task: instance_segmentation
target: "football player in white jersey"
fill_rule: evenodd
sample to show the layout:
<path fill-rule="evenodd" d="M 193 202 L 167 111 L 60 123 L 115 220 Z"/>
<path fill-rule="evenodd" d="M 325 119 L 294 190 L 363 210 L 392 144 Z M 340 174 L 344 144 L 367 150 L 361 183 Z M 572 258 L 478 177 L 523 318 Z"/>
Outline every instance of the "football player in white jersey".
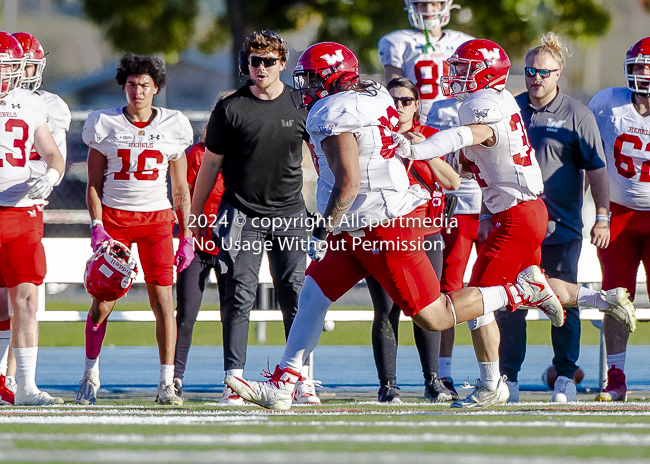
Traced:
<path fill-rule="evenodd" d="M 488 40 L 476 39 L 462 45 L 449 60 L 451 74 L 442 78 L 443 91 L 462 101 L 459 111 L 460 128 L 473 127 L 474 143 L 465 145 L 462 166 L 472 173 L 482 189 L 483 203 L 478 233 L 488 235 L 473 268 L 469 286 L 489 286 L 510 281 L 519 273 L 526 273 L 531 269 L 539 272 L 538 266 L 541 260 L 541 245 L 546 233 L 548 211 L 539 195 L 543 189 L 542 174 L 521 119 L 519 107 L 514 98 L 505 88 L 511 62 L 504 50 L 497 44 Z M 493 314 L 490 313 L 468 322 L 479 364 L 480 374 L 475 390 L 464 399 L 452 403 L 452 407 L 467 408 L 481 407 L 507 401 L 509 394 L 505 379 L 500 375 L 498 361 L 499 333 Z M 413 159 L 427 159 L 434 150 L 446 150 L 436 145 L 435 136 L 458 133 L 459 128 L 451 128 L 440 132 L 426 141 L 411 147 Z M 549 279 L 550 284 L 562 303 L 575 303 L 578 298 L 578 286 L 555 279 Z M 625 306 L 613 305 L 603 309 L 627 323 L 629 330 L 634 330 L 635 320 L 633 305 L 626 299 Z M 564 312 L 550 314 L 543 301 L 536 305 L 548 314 L 553 325 L 560 326 L 564 323 Z"/>
<path fill-rule="evenodd" d="M 22 47 L 26 62 L 20 84 L 21 88 L 34 91 L 44 99 L 47 111 L 47 123 L 65 163 L 67 154 L 66 134 L 70 127 L 71 117 L 70 111 L 67 105 L 58 95 L 42 90 L 36 90 L 42 85 L 42 75 L 46 62 L 45 54 L 42 46 L 38 40 L 30 34 L 25 32 L 12 33 Z M 7 353 L 11 329 L 0 330 L 0 400 L 6 394 L 5 389 L 15 389 L 15 362 L 11 353 Z M 33 148 L 28 163 L 32 172 L 32 177 L 37 178 L 45 175 L 47 168 L 47 163 Z M 3 303 L 6 299 L 6 289 L 1 273 L 0 275 L 0 326 L 4 323 L 4 318 L 9 316 L 8 310 Z M 5 365 L 9 356 L 9 368 Z M 62 176 L 56 184 L 57 185 L 62 181 Z M 5 373 L 8 379 L 5 385 Z"/>
<path fill-rule="evenodd" d="M 156 318 L 156 332 L 161 366 L 157 400 L 159 404 L 182 405 L 182 399 L 176 395 L 173 386 L 173 378 L 176 329 L 172 291 L 174 262 L 180 272 L 188 266 L 194 255 L 187 221 L 190 205 L 190 196 L 186 178 L 187 166 L 184 150 L 193 143 L 193 131 L 188 118 L 179 111 L 152 106 L 154 96 L 166 83 L 164 64 L 157 58 L 126 53 L 120 61 L 115 79 L 124 90 L 127 102 L 126 106 L 95 111 L 88 116 L 83 129 L 83 140 L 89 146 L 87 202 L 92 222 L 91 244 L 95 252 L 104 242 L 116 240 L 128 247 L 137 242 L 150 304 Z M 116 302 L 93 300 L 86 324 L 86 360 L 83 379 L 75 400 L 82 404 L 94 404 L 99 386 L 99 354 L 106 329 L 107 319 Z M 172 240 L 173 213 L 177 216 L 180 228 L 180 245 L 175 262 Z M 168 170 L 170 174 L 173 208 L 168 199 L 167 174 Z M 86 277 L 102 279 L 101 275 Z"/>
<path fill-rule="evenodd" d="M 426 123 L 428 114 L 433 102 L 446 99 L 440 89 L 440 77 L 447 74 L 447 60 L 461 44 L 474 38 L 472 36 L 456 31 L 442 28 L 448 24 L 452 9 L 461 7 L 453 4 L 453 0 L 405 0 L 410 22 L 417 30 L 406 29 L 395 31 L 381 38 L 378 46 L 381 63 L 384 67 L 385 83 L 396 77 L 406 77 L 417 85 L 421 98 L 421 123 Z"/>
<path fill-rule="evenodd" d="M 445 295 L 441 294 L 438 280 L 422 246 L 425 227 L 423 220 L 429 193 L 417 184 L 410 185 L 404 163 L 395 155 L 397 148 L 392 139 L 398 117 L 390 94 L 377 83 L 359 81 L 357 59 L 351 51 L 339 44 L 329 42 L 313 45 L 303 52 L 294 71 L 294 79 L 302 105 L 310 108 L 307 123 L 319 165 L 318 197 L 324 220 L 315 228 L 307 251 L 313 261 L 307 270 L 296 317 L 290 331 L 283 358 L 267 382 L 250 381 L 228 375 L 224 382 L 245 399 L 270 409 L 290 409 L 295 382 L 300 378 L 300 369 L 318 341 L 326 313 L 331 304 L 367 275 L 375 277 L 401 309 L 425 330 L 441 330 L 491 312 L 511 301 L 545 301 L 550 311 L 562 318 L 562 308 L 539 269 L 534 276 L 517 276 L 516 286 L 505 282 L 486 288 L 469 288 Z M 441 139 L 433 134 L 434 145 L 460 148 L 474 142 L 473 128 L 466 127 Z"/>
<path fill-rule="evenodd" d="M 650 268 L 650 37 L 645 37 L 637 42 L 628 50 L 624 64 L 624 74 L 628 88 L 612 87 L 599 91 L 588 104 L 596 118 L 604 145 L 610 188 L 610 210 L 611 218 L 609 247 L 598 250 L 603 276 L 602 288 L 622 286 L 627 288 L 633 300 L 635 296 L 637 270 L 642 261 L 647 273 Z M 595 398 L 599 401 L 627 401 L 626 378 L 624 372 L 628 330 L 618 321 L 606 315 L 603 326 L 606 343 L 608 372 L 607 385 Z"/>
<path fill-rule="evenodd" d="M 47 110 L 41 98 L 30 91 L 19 87 L 25 65 L 25 57 L 21 46 L 17 39 L 5 32 L 0 32 L 0 124 L 5 129 L 0 134 L 0 239 L 0 269 L 3 283 L 8 289 L 8 299 L 14 311 L 14 324 L 12 338 L 12 345 L 17 364 L 15 404 L 33 405 L 64 403 L 61 398 L 53 397 L 37 388 L 35 381 L 35 372 L 38 348 L 37 295 L 37 286 L 42 284 L 46 272 L 44 248 L 41 242 L 43 235 L 43 207 L 46 199 L 63 174 L 65 163 L 47 125 Z M 45 170 L 39 176 L 33 177 L 29 161 L 31 149 L 35 147 L 45 163 Z"/>

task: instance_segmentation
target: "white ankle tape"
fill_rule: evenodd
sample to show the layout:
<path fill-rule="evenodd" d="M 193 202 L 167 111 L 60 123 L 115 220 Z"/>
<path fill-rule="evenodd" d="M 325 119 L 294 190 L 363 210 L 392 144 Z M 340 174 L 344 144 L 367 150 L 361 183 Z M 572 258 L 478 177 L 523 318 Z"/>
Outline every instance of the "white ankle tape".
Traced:
<path fill-rule="evenodd" d="M 451 308 L 451 311 L 453 316 L 454 326 L 457 325 L 457 319 L 454 306 L 452 301 L 450 297 L 447 295 L 445 295 L 449 304 Z"/>

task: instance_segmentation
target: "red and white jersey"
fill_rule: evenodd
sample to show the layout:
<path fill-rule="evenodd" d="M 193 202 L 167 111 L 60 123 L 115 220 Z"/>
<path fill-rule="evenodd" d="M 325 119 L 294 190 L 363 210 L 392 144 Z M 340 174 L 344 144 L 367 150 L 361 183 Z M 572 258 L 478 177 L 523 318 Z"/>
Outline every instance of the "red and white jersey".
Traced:
<path fill-rule="evenodd" d="M 395 131 L 399 118 L 391 96 L 384 87 L 377 85 L 372 93 L 351 91 L 339 93 L 321 99 L 310 109 L 306 124 L 315 152 L 319 175 L 317 194 L 317 208 L 323 214 L 334 184 L 334 176 L 328 164 L 321 145 L 322 141 L 329 136 L 350 133 L 355 135 L 358 145 L 361 180 L 359 192 L 353 204 L 338 229 L 350 231 L 365 228 L 376 220 L 400 217 L 407 214 L 431 197 L 420 185 L 411 185 L 404 165 L 399 157 L 395 157 L 395 146 L 392 140 L 391 131 Z"/>
<path fill-rule="evenodd" d="M 601 134 L 605 151 L 607 168 L 610 185 L 610 197 L 611 201 L 635 210 L 650 210 L 650 116 L 642 117 L 636 109 L 632 101 L 632 91 L 626 88 L 612 87 L 598 92 L 589 103 L 589 107 L 594 114 Z"/>
<path fill-rule="evenodd" d="M 456 190 L 450 191 L 442 190 L 446 193 L 453 193 L 457 198 L 457 205 L 455 210 L 455 214 L 463 215 L 476 214 L 480 213 L 482 202 L 482 195 L 480 187 L 475 179 L 462 178 L 460 187 Z M 454 98 L 436 101 L 433 103 L 428 115 L 426 125 L 432 127 L 442 130 L 452 127 L 456 127 L 460 125 L 458 114 L 461 102 Z M 446 160 L 450 162 L 453 157 L 458 155 L 449 154 Z"/>
<path fill-rule="evenodd" d="M 449 67 L 446 62 L 460 45 L 475 38 L 461 32 L 445 29 L 442 36 L 438 39 L 430 37 L 434 50 L 427 46 L 427 53 L 423 53 L 426 43 L 425 34 L 421 31 L 406 29 L 393 32 L 381 38 L 378 47 L 382 66 L 390 65 L 401 69 L 406 77 L 417 85 L 421 99 L 420 120 L 424 124 L 431 106 L 434 101 L 446 99 L 440 88 L 440 77 L 448 73 Z"/>
<path fill-rule="evenodd" d="M 529 142 L 527 132 L 522 121 L 519 107 L 511 93 L 506 90 L 500 92 L 492 89 L 485 89 L 472 93 L 459 107 L 459 120 L 462 125 L 477 124 L 487 124 L 493 129 L 496 140 L 495 146 L 474 145 L 464 149 L 465 158 L 471 162 L 472 171 L 483 193 L 483 201 L 490 212 L 494 214 L 508 209 L 521 201 L 534 200 L 543 190 L 543 178 L 534 151 Z"/>
<path fill-rule="evenodd" d="M 67 156 L 67 144 L 66 135 L 69 130 L 71 122 L 71 114 L 68 106 L 63 99 L 56 94 L 42 90 L 37 90 L 35 93 L 41 97 L 45 102 L 47 113 L 47 124 L 65 163 Z M 36 178 L 45 175 L 47 168 L 47 164 L 36 152 L 33 148 L 29 164 L 32 173 L 32 177 Z M 57 184 L 61 182 L 63 175 Z"/>
<path fill-rule="evenodd" d="M 145 212 L 159 211 L 172 208 L 168 198 L 167 173 L 170 161 L 176 161 L 182 157 L 186 148 L 193 143 L 193 131 L 189 119 L 179 111 L 157 107 L 153 108 L 156 113 L 152 121 L 145 127 L 139 128 L 129 121 L 123 113 L 123 107 L 94 111 L 88 116 L 83 129 L 83 140 L 88 146 L 101 152 L 107 159 L 104 180 L 102 204 L 121 210 Z"/>
<path fill-rule="evenodd" d="M 0 206 L 19 207 L 28 207 L 44 203 L 44 200 L 32 200 L 26 197 L 32 184 L 30 167 L 28 162 L 34 142 L 34 135 L 37 129 L 47 122 L 47 113 L 45 102 L 37 95 L 29 90 L 17 89 L 4 97 L 0 98 Z"/>

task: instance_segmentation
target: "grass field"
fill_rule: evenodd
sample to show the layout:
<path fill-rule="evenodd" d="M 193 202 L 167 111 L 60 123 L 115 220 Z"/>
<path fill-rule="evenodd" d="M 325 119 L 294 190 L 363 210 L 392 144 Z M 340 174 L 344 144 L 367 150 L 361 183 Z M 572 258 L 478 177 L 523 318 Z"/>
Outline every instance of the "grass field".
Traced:
<path fill-rule="evenodd" d="M 119 346 L 156 346 L 154 322 L 109 323 L 105 343 Z M 40 346 L 83 346 L 85 323 L 41 322 Z M 366 345 L 371 343 L 370 334 L 371 322 L 338 322 L 333 332 L 324 332 L 319 344 L 344 345 Z M 222 345 L 221 323 L 217 322 L 199 322 L 194 326 L 193 345 Z M 545 321 L 528 322 L 528 345 L 551 345 L 550 323 Z M 285 343 L 282 322 L 269 322 L 267 326 L 267 345 L 281 345 Z M 582 328 L 581 345 L 597 345 L 599 341 L 599 331 L 589 321 L 583 321 Z M 636 332 L 630 336 L 629 345 L 645 345 L 650 339 L 650 324 L 640 323 Z M 48 303 L 48 310 L 88 311 L 88 305 L 55 301 Z M 400 323 L 399 343 L 405 345 L 414 345 L 412 323 Z M 462 345 L 471 344 L 471 338 L 466 325 L 461 325 L 456 330 L 456 344 Z M 146 303 L 120 303 L 119 310 L 150 310 Z M 249 344 L 257 345 L 253 322 L 249 336 Z M 203 310 L 218 310 L 218 305 L 202 305 Z M 357 307 L 340 309 L 366 309 Z"/>
<path fill-rule="evenodd" d="M 366 401 L 330 398 L 320 407 L 296 407 L 288 412 L 273 412 L 250 406 L 230 409 L 202 401 L 191 401 L 186 407 L 172 409 L 154 406 L 141 400 L 113 399 L 108 405 L 92 407 L 63 406 L 44 408 L 0 408 L 0 462 L 97 463 L 244 463 L 392 463 L 525 463 L 530 464 L 555 462 L 572 463 L 650 462 L 650 403 L 609 404 L 584 402 L 558 406 L 537 402 L 524 402 L 483 411 L 458 411 L 412 398 L 402 405 L 388 406 Z"/>

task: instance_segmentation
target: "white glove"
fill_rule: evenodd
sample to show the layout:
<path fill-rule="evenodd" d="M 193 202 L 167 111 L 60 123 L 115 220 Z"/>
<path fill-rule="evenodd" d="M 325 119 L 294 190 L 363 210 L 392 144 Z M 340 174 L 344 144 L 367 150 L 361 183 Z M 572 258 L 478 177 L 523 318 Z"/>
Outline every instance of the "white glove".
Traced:
<path fill-rule="evenodd" d="M 394 143 L 397 145 L 395 154 L 403 158 L 410 159 L 412 158 L 411 149 L 411 144 L 409 140 L 403 135 L 399 133 L 395 132 L 390 132 Z"/>
<path fill-rule="evenodd" d="M 316 262 L 320 261 L 324 258 L 328 248 L 326 239 L 329 232 L 324 227 L 319 227 L 314 230 L 313 236 L 310 239 L 308 244 L 307 253 L 311 260 Z"/>
<path fill-rule="evenodd" d="M 32 186 L 28 192 L 28 197 L 31 199 L 46 199 L 51 193 L 57 181 L 59 180 L 60 176 L 59 172 L 53 168 L 49 168 L 44 176 L 39 177 Z"/>

